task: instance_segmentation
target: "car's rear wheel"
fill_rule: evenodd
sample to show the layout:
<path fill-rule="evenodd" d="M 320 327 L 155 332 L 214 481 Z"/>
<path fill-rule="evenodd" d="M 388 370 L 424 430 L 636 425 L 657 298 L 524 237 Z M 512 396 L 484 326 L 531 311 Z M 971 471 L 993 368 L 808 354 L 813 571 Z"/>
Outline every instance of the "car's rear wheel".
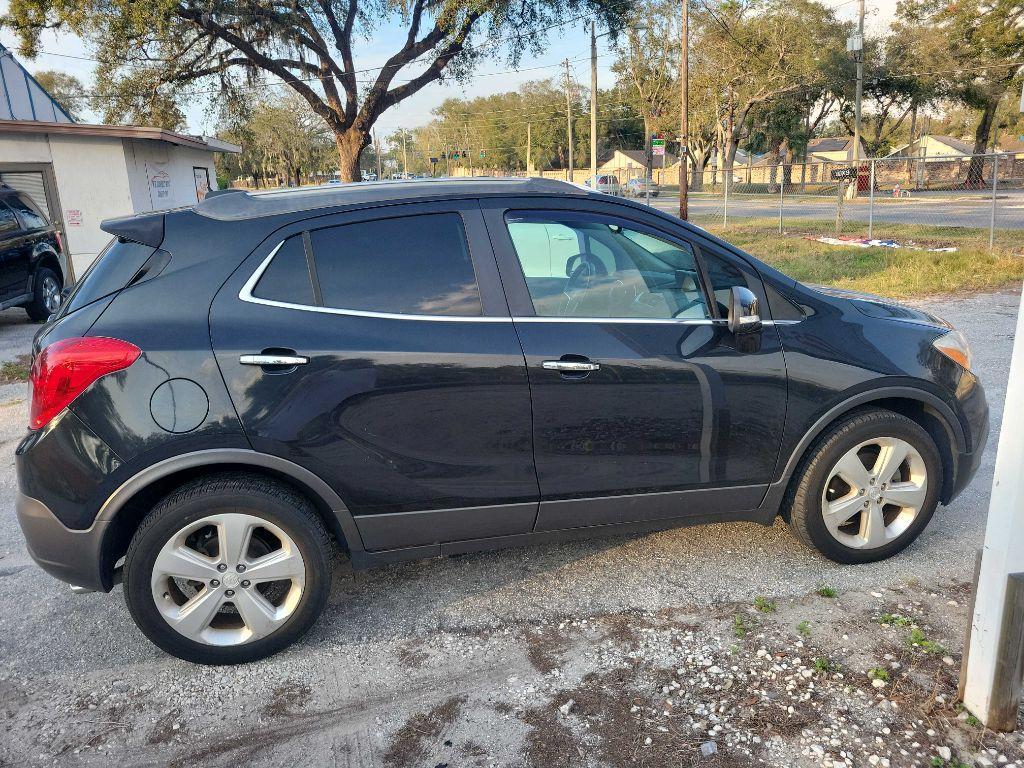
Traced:
<path fill-rule="evenodd" d="M 890 411 L 873 409 L 859 411 L 828 429 L 808 451 L 797 472 L 789 496 L 788 520 L 796 534 L 806 543 L 830 559 L 844 563 L 864 563 L 888 558 L 910 545 L 924 529 L 934 512 L 942 485 L 942 463 L 934 441 L 925 429 L 907 417 Z"/>
<path fill-rule="evenodd" d="M 236 664 L 264 658 L 290 645 L 310 628 L 326 604 L 330 581 L 329 537 L 308 501 L 289 487 L 259 476 L 231 473 L 195 480 L 174 491 L 156 506 L 133 537 L 124 564 L 124 592 L 132 617 L 148 638 L 165 651 L 185 660 L 208 664 Z"/>
<path fill-rule="evenodd" d="M 33 282 L 33 296 L 31 300 L 25 307 L 27 313 L 30 319 L 36 322 L 43 322 L 59 309 L 61 301 L 62 281 L 59 275 L 49 267 L 39 267 L 36 271 Z"/>

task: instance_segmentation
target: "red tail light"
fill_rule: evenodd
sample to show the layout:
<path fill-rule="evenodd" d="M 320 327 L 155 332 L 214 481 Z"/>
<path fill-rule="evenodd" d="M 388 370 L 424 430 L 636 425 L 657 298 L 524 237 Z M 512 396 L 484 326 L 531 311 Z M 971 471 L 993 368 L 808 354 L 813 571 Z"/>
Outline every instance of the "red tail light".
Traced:
<path fill-rule="evenodd" d="M 32 366 L 30 377 L 31 403 L 29 429 L 39 429 L 48 423 L 91 384 L 102 376 L 127 368 L 140 356 L 141 350 L 131 343 L 117 339 L 101 337 L 77 337 L 58 341 L 44 348 L 37 356 Z"/>
<path fill-rule="evenodd" d="M 59 230 L 55 230 L 55 237 L 57 244 L 58 252 L 63 253 L 64 249 L 61 232 Z"/>

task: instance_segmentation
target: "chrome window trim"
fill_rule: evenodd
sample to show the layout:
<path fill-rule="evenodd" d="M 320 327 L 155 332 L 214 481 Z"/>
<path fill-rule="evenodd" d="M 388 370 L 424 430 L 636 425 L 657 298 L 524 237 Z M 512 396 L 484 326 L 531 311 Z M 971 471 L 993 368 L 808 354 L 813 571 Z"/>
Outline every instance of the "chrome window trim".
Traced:
<path fill-rule="evenodd" d="M 558 317 L 534 316 L 517 317 L 505 316 L 489 316 L 429 315 L 394 313 L 312 306 L 272 300 L 254 296 L 253 290 L 277 253 L 284 244 L 284 240 L 275 246 L 241 288 L 238 295 L 240 300 L 253 304 L 325 314 L 399 320 L 457 322 L 492 322 L 630 324 L 715 325 L 726 325 L 727 319 L 642 318 Z M 766 326 L 798 324 L 801 320 L 766 320 L 761 324 Z"/>

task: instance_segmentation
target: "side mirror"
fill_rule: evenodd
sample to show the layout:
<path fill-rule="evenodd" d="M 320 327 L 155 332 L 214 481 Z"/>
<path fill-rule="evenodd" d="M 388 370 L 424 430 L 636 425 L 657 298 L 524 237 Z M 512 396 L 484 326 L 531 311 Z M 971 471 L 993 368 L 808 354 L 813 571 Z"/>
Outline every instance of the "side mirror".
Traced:
<path fill-rule="evenodd" d="M 759 313 L 758 299 L 754 293 L 745 287 L 733 286 L 730 295 L 728 313 L 728 329 L 734 334 L 743 334 L 756 332 L 761 330 L 762 325 Z"/>

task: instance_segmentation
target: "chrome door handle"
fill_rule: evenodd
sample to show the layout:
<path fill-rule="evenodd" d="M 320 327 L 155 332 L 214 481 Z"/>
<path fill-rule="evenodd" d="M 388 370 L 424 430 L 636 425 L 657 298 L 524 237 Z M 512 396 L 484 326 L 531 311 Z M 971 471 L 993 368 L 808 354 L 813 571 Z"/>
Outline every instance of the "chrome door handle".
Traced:
<path fill-rule="evenodd" d="M 307 364 L 309 361 L 307 357 L 296 355 L 270 354 L 248 354 L 240 356 L 239 360 L 242 365 L 265 366 L 294 366 Z"/>
<path fill-rule="evenodd" d="M 595 371 L 600 369 L 599 363 L 578 361 L 548 360 L 541 363 L 544 370 L 554 370 L 564 372 L 582 372 Z"/>

